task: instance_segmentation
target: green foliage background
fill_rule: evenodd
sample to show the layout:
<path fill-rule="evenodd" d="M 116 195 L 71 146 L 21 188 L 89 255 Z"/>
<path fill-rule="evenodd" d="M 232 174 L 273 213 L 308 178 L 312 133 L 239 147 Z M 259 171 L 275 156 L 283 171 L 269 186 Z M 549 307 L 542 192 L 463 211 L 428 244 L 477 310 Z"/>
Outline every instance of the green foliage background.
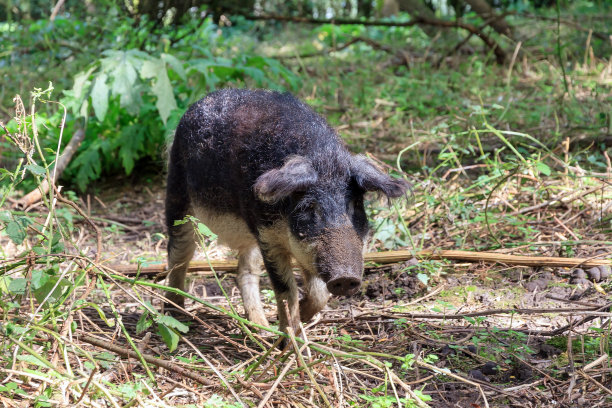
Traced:
<path fill-rule="evenodd" d="M 495 65 L 492 53 L 476 38 L 468 38 L 465 49 L 471 57 L 450 53 L 458 39 L 453 31 L 443 30 L 433 39 L 420 26 L 394 27 L 319 24 L 313 25 L 246 20 L 242 11 L 253 4 L 237 1 L 234 7 L 217 8 L 217 2 L 193 2 L 193 8 L 156 8 L 158 3 L 110 1 L 86 3 L 68 1 L 54 20 L 49 19 L 50 5 L 34 0 L 17 4 L 7 1 L 0 28 L 0 65 L 2 116 L 10 131 L 17 130 L 11 98 L 20 93 L 25 101 L 32 88 L 54 88 L 51 98 L 61 102 L 37 107 L 41 143 L 51 159 L 59 141 L 59 128 L 66 110 L 64 147 L 77 128 L 84 128 L 87 136 L 62 177 L 65 183 L 82 191 L 103 175 L 132 174 L 138 166 L 163 168 L 165 148 L 181 115 L 189 105 L 213 90 L 223 87 L 259 87 L 293 91 L 326 116 L 355 151 L 370 151 L 388 159 L 412 143 L 450 143 L 457 152 L 474 155 L 476 141 L 469 129 L 484 129 L 487 122 L 494 127 L 526 133 L 554 148 L 567 137 L 577 138 L 579 148 L 593 143 L 603 150 L 611 122 L 609 80 L 605 80 L 610 43 L 601 37 L 608 27 L 599 15 L 611 7 L 602 1 L 561 2 L 559 15 L 552 2 L 504 1 L 498 10 L 518 33 L 513 39 L 485 30 L 511 56 L 513 48 L 517 53 L 511 68 Z M 320 1 L 261 2 L 262 11 L 271 14 L 353 18 L 380 13 L 384 3 L 350 2 L 350 7 L 333 0 L 325 9 Z M 482 19 L 459 1 L 448 9 L 430 1 L 438 19 L 449 20 L 459 15 L 466 22 L 480 27 Z M 606 167 L 601 158 L 587 151 L 581 157 L 588 166 L 600 171 Z M 18 153 L 4 138 L 0 143 L 0 153 L 7 164 Z M 583 26 L 563 25 L 556 28 L 555 18 L 573 20 L 579 15 Z M 418 153 L 409 152 L 401 157 L 409 166 L 421 162 Z M 533 143 L 519 138 L 517 147 L 522 154 L 535 148 Z M 337 53 L 332 50 L 357 38 L 371 39 L 371 43 L 358 42 Z M 500 147 L 498 138 L 483 134 L 485 146 Z M 412 16 L 400 13 L 390 20 L 408 21 Z M 397 55 L 404 55 L 408 64 L 396 63 Z M 588 35 L 588 28 L 600 35 Z"/>

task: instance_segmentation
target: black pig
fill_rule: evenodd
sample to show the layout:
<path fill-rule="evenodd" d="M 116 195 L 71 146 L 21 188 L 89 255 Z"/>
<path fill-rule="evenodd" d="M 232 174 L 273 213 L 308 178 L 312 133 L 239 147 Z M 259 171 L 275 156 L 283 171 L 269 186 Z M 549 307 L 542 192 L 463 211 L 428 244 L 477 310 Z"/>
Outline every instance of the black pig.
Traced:
<path fill-rule="evenodd" d="M 196 217 L 218 235 L 221 242 L 238 251 L 239 257 L 237 281 L 248 318 L 257 324 L 268 325 L 260 299 L 259 284 L 260 252 L 274 290 L 278 307 L 280 330 L 299 327 L 299 319 L 306 322 L 324 307 L 330 295 L 351 295 L 359 289 L 363 267 L 363 249 L 368 227 L 363 200 L 364 192 L 378 191 L 389 197 L 399 197 L 405 193 L 408 185 L 404 180 L 392 178 L 382 172 L 363 156 L 350 154 L 337 134 L 324 119 L 290 94 L 263 90 L 226 89 L 212 93 L 190 107 L 179 123 L 170 153 L 166 203 L 166 218 L 169 234 L 168 252 L 169 286 L 184 290 L 186 269 L 195 249 L 193 226 L 173 224 L 189 214 Z M 305 295 L 300 302 L 291 263 L 293 257 L 303 272 Z M 168 299 L 183 305 L 183 297 L 168 293 Z M 287 300 L 289 317 L 282 305 Z"/>

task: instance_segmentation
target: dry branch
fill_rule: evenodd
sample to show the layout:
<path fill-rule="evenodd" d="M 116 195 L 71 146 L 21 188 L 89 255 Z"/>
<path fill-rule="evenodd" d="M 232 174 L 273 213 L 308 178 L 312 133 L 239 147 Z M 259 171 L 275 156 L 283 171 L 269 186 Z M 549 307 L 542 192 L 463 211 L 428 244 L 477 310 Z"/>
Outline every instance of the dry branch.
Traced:
<path fill-rule="evenodd" d="M 425 250 L 414 253 L 407 250 L 391 251 L 368 253 L 364 255 L 365 262 L 371 262 L 379 264 L 385 264 L 403 262 L 416 257 L 425 259 L 438 260 L 444 259 L 473 262 L 498 263 L 508 265 L 551 267 L 566 267 L 571 268 L 579 266 L 589 267 L 607 265 L 612 266 L 612 261 L 599 259 L 581 258 L 548 257 L 538 256 L 510 255 L 492 252 L 476 252 L 456 250 L 443 250 L 437 251 Z M 188 268 L 188 272 L 205 271 L 233 271 L 237 269 L 237 261 L 192 261 Z M 118 265 L 110 266 L 109 269 L 128 275 L 138 274 L 143 275 L 151 275 L 163 273 L 167 269 L 165 264 L 143 266 L 133 265 Z"/>
<path fill-rule="evenodd" d="M 165 360 L 148 355 L 142 354 L 146 362 L 188 378 L 206 386 L 210 386 L 215 385 L 212 381 L 197 374 L 192 371 Z M 138 359 L 137 354 L 133 351 L 113 344 L 107 341 L 102 340 L 86 334 L 81 334 L 79 337 L 80 340 L 101 348 L 108 350 L 123 357 Z"/>

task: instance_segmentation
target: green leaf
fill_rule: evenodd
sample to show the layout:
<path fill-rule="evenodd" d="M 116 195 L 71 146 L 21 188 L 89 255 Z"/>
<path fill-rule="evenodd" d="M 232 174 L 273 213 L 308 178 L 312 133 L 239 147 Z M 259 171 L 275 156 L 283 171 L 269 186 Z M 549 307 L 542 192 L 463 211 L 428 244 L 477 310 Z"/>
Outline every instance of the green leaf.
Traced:
<path fill-rule="evenodd" d="M 121 107 L 125 108 L 131 114 L 136 115 L 139 110 L 139 103 L 137 103 L 137 95 L 135 91 L 136 87 L 135 84 L 137 77 L 137 73 L 132 63 L 134 58 L 127 59 L 125 55 L 119 59 L 119 64 L 112 72 L 113 79 L 112 92 L 113 95 L 119 95 Z"/>
<path fill-rule="evenodd" d="M 155 319 L 155 320 L 158 324 L 162 324 L 166 326 L 177 330 L 183 333 L 187 333 L 189 329 L 189 327 L 176 319 L 174 317 L 165 315 L 158 315 Z"/>
<path fill-rule="evenodd" d="M 12 279 L 6 276 L 0 276 L 0 293 L 8 293 L 9 291 L 8 287 L 9 287 L 11 280 Z"/>
<path fill-rule="evenodd" d="M 161 59 L 170 66 L 170 68 L 184 80 L 188 77 L 186 77 L 186 72 L 183 66 L 183 62 L 178 59 L 172 55 L 163 53 L 161 55 Z"/>
<path fill-rule="evenodd" d="M 153 322 L 149 317 L 149 311 L 147 310 L 146 309 L 139 319 L 136 325 L 136 333 L 139 334 L 144 331 L 148 329 L 152 324 Z"/>
<path fill-rule="evenodd" d="M 172 353 L 176 348 L 178 346 L 179 336 L 174 330 L 168 327 L 163 324 L 159 323 L 158 326 L 158 330 L 162 338 L 167 346 Z"/>
<path fill-rule="evenodd" d="M 131 125 L 123 128 L 121 132 L 121 137 L 116 141 L 120 144 L 119 157 L 121 158 L 123 167 L 128 175 L 132 172 L 135 162 L 139 157 L 139 152 L 142 150 L 143 142 L 147 135 L 146 130 L 143 126 L 137 125 Z"/>
<path fill-rule="evenodd" d="M 25 292 L 27 284 L 27 280 L 24 278 L 16 278 L 11 280 L 8 286 L 8 289 L 10 293 L 17 295 L 21 295 L 25 294 Z"/>
<path fill-rule="evenodd" d="M 429 276 L 426 274 L 422 273 L 418 273 L 417 276 L 418 279 L 426 286 L 427 286 L 429 280 Z"/>
<path fill-rule="evenodd" d="M 100 318 L 110 327 L 115 327 L 115 319 L 109 319 L 101 308 L 97 304 L 89 302 L 90 303 L 86 303 L 86 305 L 93 308 L 97 311 Z"/>
<path fill-rule="evenodd" d="M 143 63 L 140 73 L 143 78 L 153 78 L 154 80 L 151 89 L 153 93 L 157 98 L 156 106 L 158 110 L 163 123 L 165 124 L 172 110 L 177 109 L 177 106 L 172 87 L 170 83 L 164 61 L 160 59 L 155 60 L 150 60 Z"/>
<path fill-rule="evenodd" d="M 24 227 L 19 223 L 15 221 L 12 221 L 7 224 L 5 231 L 11 240 L 17 245 L 22 243 L 26 237 L 26 231 Z"/>
<path fill-rule="evenodd" d="M 32 355 L 27 354 L 29 355 L 18 355 L 17 358 L 18 360 L 23 361 L 42 368 L 48 368 L 48 366 L 42 361 L 38 358 Z"/>
<path fill-rule="evenodd" d="M 103 121 L 108 109 L 109 87 L 106 83 L 107 79 L 107 75 L 103 73 L 97 76 L 91 91 L 92 104 L 96 118 L 101 122 Z"/>
<path fill-rule="evenodd" d="M 7 223 L 11 221 L 12 221 L 12 219 L 11 212 L 7 210 L 2 210 L 4 211 L 0 211 L 0 221 Z"/>
<path fill-rule="evenodd" d="M 205 224 L 201 223 L 197 223 L 198 232 L 204 236 L 205 236 L 213 240 L 217 238 L 217 235 L 212 232 Z"/>
<path fill-rule="evenodd" d="M 82 104 L 80 110 L 78 114 L 78 116 L 85 118 L 89 117 L 88 116 L 89 103 L 88 99 L 85 99 Z"/>
<path fill-rule="evenodd" d="M 0 181 L 7 177 L 12 176 L 12 173 L 8 170 L 4 168 L 0 168 Z"/>
<path fill-rule="evenodd" d="M 33 164 L 29 164 L 24 167 L 34 174 L 37 175 L 41 176 L 46 174 L 46 169 L 43 167 L 39 165 Z"/>
<path fill-rule="evenodd" d="M 255 81 L 258 86 L 261 86 L 266 83 L 266 77 L 264 73 L 261 69 L 252 67 L 244 67 L 243 70 L 244 74 L 251 77 Z"/>
<path fill-rule="evenodd" d="M 102 160 L 100 156 L 100 146 L 97 144 L 91 144 L 84 152 L 80 154 L 72 161 L 71 165 L 78 169 L 76 179 L 78 187 L 83 191 L 85 190 L 89 181 L 97 178 L 101 172 Z"/>
<path fill-rule="evenodd" d="M 473 325 L 476 324 L 476 320 L 474 318 L 467 316 L 462 317 L 469 323 Z"/>
<path fill-rule="evenodd" d="M 92 66 L 88 71 L 81 72 L 76 75 L 74 79 L 74 82 L 72 90 L 73 92 L 73 97 L 80 101 L 84 97 L 83 92 L 86 84 L 91 74 L 94 70 L 96 66 Z"/>
<path fill-rule="evenodd" d="M 542 162 L 537 162 L 536 164 L 536 168 L 537 168 L 539 172 L 547 176 L 550 176 L 551 172 L 551 170 L 549 166 Z"/>
<path fill-rule="evenodd" d="M 63 279 L 58 283 L 58 278 L 51 276 L 44 285 L 33 291 L 32 292 L 37 301 L 41 304 L 46 298 L 47 300 L 45 306 L 53 304 L 60 299 L 64 291 L 71 283 L 65 279 Z"/>
<path fill-rule="evenodd" d="M 48 282 L 50 275 L 40 270 L 34 270 L 32 271 L 31 282 L 31 286 L 33 290 L 37 290 L 43 286 Z"/>

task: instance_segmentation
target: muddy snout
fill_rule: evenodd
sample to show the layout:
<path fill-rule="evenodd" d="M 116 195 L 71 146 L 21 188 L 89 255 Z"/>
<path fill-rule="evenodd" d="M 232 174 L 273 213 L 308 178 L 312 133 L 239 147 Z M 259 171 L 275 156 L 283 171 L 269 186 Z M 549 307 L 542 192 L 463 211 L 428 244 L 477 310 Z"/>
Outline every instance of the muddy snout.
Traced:
<path fill-rule="evenodd" d="M 317 264 L 319 269 L 319 273 L 326 285 L 328 290 L 332 295 L 341 296 L 349 296 L 355 294 L 358 290 L 361 284 L 361 279 L 363 268 L 363 257 L 362 253 L 363 243 L 363 239 L 359 237 L 352 225 L 348 224 L 333 228 L 328 228 L 320 239 L 320 244 L 317 249 L 318 255 Z"/>
<path fill-rule="evenodd" d="M 348 296 L 352 295 L 357 292 L 361 284 L 361 279 L 357 277 L 351 276 L 340 276 L 327 282 L 327 288 L 330 293 L 337 296 Z"/>

